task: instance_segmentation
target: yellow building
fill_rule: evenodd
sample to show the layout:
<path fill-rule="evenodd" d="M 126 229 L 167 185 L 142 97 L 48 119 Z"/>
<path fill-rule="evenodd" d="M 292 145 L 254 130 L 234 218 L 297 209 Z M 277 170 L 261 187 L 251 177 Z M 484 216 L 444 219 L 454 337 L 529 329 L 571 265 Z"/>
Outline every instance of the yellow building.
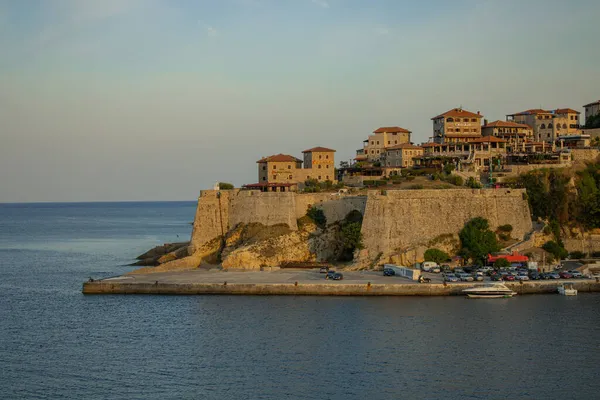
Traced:
<path fill-rule="evenodd" d="M 296 183 L 296 171 L 302 168 L 302 160 L 296 158 L 290 155 L 282 154 L 278 154 L 269 157 L 265 157 L 257 161 L 258 165 L 258 171 L 259 183 Z"/>
<path fill-rule="evenodd" d="M 304 151 L 303 150 L 304 164 L 304 168 L 297 172 L 297 179 L 299 182 L 303 182 L 308 179 L 315 179 L 321 182 L 328 181 L 334 182 L 336 180 L 335 173 L 335 150 L 323 147 L 315 147 Z"/>
<path fill-rule="evenodd" d="M 422 156 L 425 150 L 421 147 L 413 145 L 409 143 L 405 143 L 396 146 L 392 146 L 385 149 L 385 167 L 400 167 L 405 168 L 414 166 L 413 158 Z"/>
<path fill-rule="evenodd" d="M 544 141 L 552 143 L 556 141 L 558 136 L 575 134 L 579 133 L 579 116 L 580 112 L 569 108 L 563 108 L 554 110 L 532 109 L 517 113 L 507 115 L 507 121 L 521 124 L 525 124 L 529 126 L 533 129 L 534 140 L 539 141 Z"/>
<path fill-rule="evenodd" d="M 387 147 L 394 146 L 405 143 L 410 143 L 411 131 L 397 126 L 392 127 L 381 127 L 374 131 L 372 135 L 369 135 L 368 139 L 364 140 L 363 151 L 357 151 L 357 157 L 362 156 L 361 158 L 372 162 L 379 161 L 385 156 L 385 150 Z"/>
<path fill-rule="evenodd" d="M 432 118 L 433 124 L 433 138 L 434 142 L 439 144 L 444 143 L 461 143 L 470 142 L 481 137 L 481 120 L 482 116 L 479 111 L 475 113 L 459 108 L 454 108 L 444 113 Z"/>
<path fill-rule="evenodd" d="M 502 121 L 498 120 L 490 123 L 486 122 L 484 126 L 482 126 L 482 137 L 493 136 L 505 140 L 508 144 L 509 150 L 514 152 L 514 149 L 518 149 L 521 144 L 527 141 L 533 141 L 533 130 L 529 125 L 516 123 L 517 122 Z"/>

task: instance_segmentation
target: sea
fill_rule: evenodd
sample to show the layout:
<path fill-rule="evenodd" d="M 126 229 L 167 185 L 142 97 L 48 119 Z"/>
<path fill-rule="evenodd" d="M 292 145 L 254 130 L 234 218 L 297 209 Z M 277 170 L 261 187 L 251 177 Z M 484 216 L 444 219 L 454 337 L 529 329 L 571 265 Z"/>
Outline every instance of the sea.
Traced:
<path fill-rule="evenodd" d="M 126 202 L 118 203 L 60 203 L 0 204 L 0 399 L 562 399 L 600 399 L 600 294 L 581 293 L 577 296 L 541 295 L 520 296 L 510 299 L 486 299 L 470 300 L 460 297 L 353 297 L 83 295 L 81 291 L 84 280 L 118 275 L 131 270 L 135 257 L 157 244 L 188 240 L 195 211 L 195 202 Z"/>

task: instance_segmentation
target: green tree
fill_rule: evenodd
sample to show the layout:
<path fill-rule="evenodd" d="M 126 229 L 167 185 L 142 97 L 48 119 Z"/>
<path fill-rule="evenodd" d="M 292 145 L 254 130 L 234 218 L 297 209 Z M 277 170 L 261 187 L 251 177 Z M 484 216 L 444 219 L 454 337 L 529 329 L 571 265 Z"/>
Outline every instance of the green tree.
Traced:
<path fill-rule="evenodd" d="M 483 264 L 488 254 L 499 250 L 498 242 L 495 233 L 489 230 L 489 222 L 485 219 L 480 217 L 476 217 L 467 222 L 459 234 L 459 238 L 461 243 L 461 255 L 466 258 L 469 259 L 478 264 Z"/>
<path fill-rule="evenodd" d="M 482 188 L 482 186 L 475 178 L 471 177 L 469 177 L 464 185 L 470 188 L 476 188 L 474 189 L 481 188 Z"/>
<path fill-rule="evenodd" d="M 560 260 L 565 258 L 569 255 L 568 254 L 567 250 L 558 243 L 554 241 L 550 241 L 545 243 L 542 247 L 544 250 L 553 255 L 555 260 Z"/>
<path fill-rule="evenodd" d="M 581 251 L 574 251 L 568 254 L 571 259 L 581 259 L 586 257 L 586 253 L 585 253 Z"/>
<path fill-rule="evenodd" d="M 351 222 L 343 225 L 341 232 L 343 239 L 343 245 L 344 249 L 352 250 L 357 249 L 362 249 L 364 248 L 362 240 L 361 225 L 359 222 Z"/>
<path fill-rule="evenodd" d="M 425 251 L 424 256 L 425 261 L 432 261 L 437 263 L 438 264 L 445 262 L 450 260 L 450 256 L 448 254 L 443 251 L 436 248 L 432 248 Z"/>
<path fill-rule="evenodd" d="M 510 267 L 511 265 L 509 261 L 507 259 L 503 258 L 498 258 L 494 263 L 494 268 L 497 269 L 505 269 Z"/>
<path fill-rule="evenodd" d="M 322 209 L 320 209 L 314 206 L 310 206 L 307 211 L 306 215 L 314 221 L 317 226 L 321 228 L 325 228 L 327 223 L 327 220 L 325 215 Z"/>

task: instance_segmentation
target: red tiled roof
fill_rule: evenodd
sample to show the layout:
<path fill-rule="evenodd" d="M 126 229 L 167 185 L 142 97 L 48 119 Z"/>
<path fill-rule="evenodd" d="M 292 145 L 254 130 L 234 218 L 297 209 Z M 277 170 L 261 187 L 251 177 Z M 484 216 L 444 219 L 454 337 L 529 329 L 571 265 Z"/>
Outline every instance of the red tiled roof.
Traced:
<path fill-rule="evenodd" d="M 303 162 L 303 161 L 294 157 L 290 155 L 280 154 L 276 154 L 278 155 L 274 155 L 267 157 L 265 157 L 257 161 L 257 163 L 272 162 Z"/>
<path fill-rule="evenodd" d="M 442 146 L 441 144 L 429 142 L 429 143 L 422 144 L 420 147 L 423 148 L 434 147 L 438 147 Z"/>
<path fill-rule="evenodd" d="M 485 125 L 481 128 L 499 127 L 503 127 L 526 128 L 531 129 L 528 125 L 524 124 L 521 124 L 509 121 L 504 121 L 498 120 L 493 122 L 492 122 Z"/>
<path fill-rule="evenodd" d="M 446 132 L 445 137 L 456 138 L 468 138 L 477 137 L 481 137 L 481 135 L 479 134 L 461 134 L 447 133 Z"/>
<path fill-rule="evenodd" d="M 484 117 L 480 114 L 473 113 L 469 111 L 465 110 L 461 108 L 455 108 L 446 112 L 435 117 L 431 118 L 433 120 L 444 117 L 458 117 L 479 118 Z"/>
<path fill-rule="evenodd" d="M 580 114 L 580 112 L 569 108 L 563 108 L 561 109 L 557 109 L 553 111 L 557 114 L 561 114 L 574 113 Z"/>
<path fill-rule="evenodd" d="M 405 143 L 401 144 L 385 148 L 386 152 L 387 150 L 406 149 L 421 149 L 422 151 L 422 147 L 416 146 L 412 144 L 408 143 Z"/>
<path fill-rule="evenodd" d="M 583 107 L 587 107 L 592 106 L 598 104 L 600 104 L 600 100 L 584 105 Z"/>
<path fill-rule="evenodd" d="M 488 262 L 492 263 L 501 258 L 503 258 L 512 263 L 526 262 L 529 261 L 529 258 L 516 252 L 511 253 L 513 254 L 507 255 L 501 255 L 493 256 L 490 254 L 488 254 Z"/>
<path fill-rule="evenodd" d="M 475 140 L 470 143 L 489 143 L 493 142 L 498 143 L 506 143 L 507 141 L 503 139 L 495 137 L 496 136 L 485 136 L 483 137 Z"/>
<path fill-rule="evenodd" d="M 336 152 L 336 150 L 331 149 L 323 147 L 316 147 L 306 150 L 304 150 L 303 153 L 314 152 Z"/>
<path fill-rule="evenodd" d="M 541 109 L 530 109 L 528 110 L 512 114 L 508 114 L 512 116 L 519 115 L 533 115 L 545 113 L 550 113 L 550 111 Z"/>
<path fill-rule="evenodd" d="M 385 133 L 383 132 L 392 133 L 411 133 L 411 131 L 407 130 L 407 129 L 396 126 L 392 126 L 394 127 L 381 127 L 372 132 L 375 133 Z"/>

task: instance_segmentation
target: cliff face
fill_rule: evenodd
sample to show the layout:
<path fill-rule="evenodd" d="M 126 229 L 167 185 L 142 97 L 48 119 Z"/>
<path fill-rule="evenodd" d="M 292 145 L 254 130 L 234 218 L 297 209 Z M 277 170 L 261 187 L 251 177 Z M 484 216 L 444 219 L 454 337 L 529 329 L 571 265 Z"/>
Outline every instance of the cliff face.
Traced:
<path fill-rule="evenodd" d="M 453 190 L 425 190 L 369 191 L 367 196 L 340 196 L 330 193 L 308 194 L 286 193 L 262 193 L 236 190 L 228 191 L 203 191 L 199 197 L 192 238 L 188 251 L 189 256 L 160 266 L 164 268 L 193 268 L 205 262 L 215 263 L 221 261 L 224 268 L 257 269 L 261 267 L 275 267 L 286 261 L 323 261 L 335 259 L 340 253 L 339 224 L 351 211 L 357 211 L 363 215 L 362 231 L 364 249 L 357 254 L 355 268 L 363 268 L 390 261 L 401 264 L 410 264 L 418 260 L 436 238 L 446 238 L 447 243 L 437 243 L 448 248 L 456 246 L 457 235 L 469 218 L 480 217 L 487 218 L 492 229 L 507 224 L 513 225 L 512 237 L 519 239 L 532 230 L 530 212 L 524 189 L 506 190 L 457 189 Z M 322 209 L 330 226 L 323 230 L 310 223 L 300 223 L 310 205 Z M 220 232 L 224 233 L 224 244 Z"/>

